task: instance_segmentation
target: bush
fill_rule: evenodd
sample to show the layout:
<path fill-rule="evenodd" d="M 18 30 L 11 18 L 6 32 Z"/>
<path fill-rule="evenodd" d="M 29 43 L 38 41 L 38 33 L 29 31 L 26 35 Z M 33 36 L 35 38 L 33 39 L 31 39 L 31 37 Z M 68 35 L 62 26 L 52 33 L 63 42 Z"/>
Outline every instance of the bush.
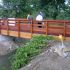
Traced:
<path fill-rule="evenodd" d="M 17 49 L 15 55 L 14 53 L 11 63 L 12 61 L 12 69 L 15 70 L 16 70 L 22 67 L 23 66 L 24 66 L 33 58 L 41 52 L 42 48 L 43 48 L 47 46 L 47 41 L 55 39 L 51 36 L 45 36 L 41 35 L 39 36 L 35 36 L 29 41 L 31 42 L 25 43 L 27 44 L 23 47 Z"/>

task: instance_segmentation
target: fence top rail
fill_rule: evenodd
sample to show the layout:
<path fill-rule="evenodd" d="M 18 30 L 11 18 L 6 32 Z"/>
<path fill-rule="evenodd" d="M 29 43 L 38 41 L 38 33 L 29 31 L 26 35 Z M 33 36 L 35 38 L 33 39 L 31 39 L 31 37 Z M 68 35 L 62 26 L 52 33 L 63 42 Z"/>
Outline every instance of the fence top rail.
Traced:
<path fill-rule="evenodd" d="M 11 21 L 29 21 L 29 20 L 22 18 L 1 18 L 0 21 L 4 20 Z M 49 20 L 45 19 L 47 20 L 43 20 L 40 22 L 55 22 L 66 23 L 70 23 L 70 20 Z M 32 21 L 37 22 L 38 22 L 40 21 L 34 20 Z"/>

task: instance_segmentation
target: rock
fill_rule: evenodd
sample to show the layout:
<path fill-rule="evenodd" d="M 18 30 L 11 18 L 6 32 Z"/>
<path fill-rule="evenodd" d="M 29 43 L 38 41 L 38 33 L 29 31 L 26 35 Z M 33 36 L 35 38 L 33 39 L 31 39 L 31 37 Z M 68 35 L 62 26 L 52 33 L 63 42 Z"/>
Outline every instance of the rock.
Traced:
<path fill-rule="evenodd" d="M 4 41 L 0 42 L 0 55 L 4 55 L 11 52 L 17 48 L 18 48 L 18 45 L 11 41 L 5 41 L 3 42 Z"/>
<path fill-rule="evenodd" d="M 0 35 L 0 42 L 3 41 L 11 41 L 12 39 L 12 37 L 8 36 Z"/>

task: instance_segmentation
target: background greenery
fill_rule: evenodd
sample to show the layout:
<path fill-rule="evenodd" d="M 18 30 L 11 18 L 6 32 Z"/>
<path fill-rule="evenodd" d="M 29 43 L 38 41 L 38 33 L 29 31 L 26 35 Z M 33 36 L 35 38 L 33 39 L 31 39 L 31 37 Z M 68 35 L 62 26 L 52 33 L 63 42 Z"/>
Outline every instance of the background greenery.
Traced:
<path fill-rule="evenodd" d="M 38 11 L 42 11 L 44 14 L 44 18 L 47 19 L 67 19 L 65 20 L 70 19 L 70 0 L 3 0 L 3 4 L 1 5 L 0 6 L 0 17 L 3 18 L 26 18 L 28 13 L 31 12 L 32 12 L 32 13 L 35 19 L 36 15 L 40 12 Z M 66 5 L 65 3 L 68 1 L 68 2 Z"/>

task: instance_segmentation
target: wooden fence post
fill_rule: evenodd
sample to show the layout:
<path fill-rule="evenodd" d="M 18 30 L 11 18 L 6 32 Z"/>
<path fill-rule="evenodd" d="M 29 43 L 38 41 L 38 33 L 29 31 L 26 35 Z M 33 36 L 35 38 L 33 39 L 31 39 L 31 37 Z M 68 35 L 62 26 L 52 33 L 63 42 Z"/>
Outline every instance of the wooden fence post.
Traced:
<path fill-rule="evenodd" d="M 2 26 L 1 22 L 1 18 L 0 21 L 0 35 L 1 33 L 1 24 Z"/>
<path fill-rule="evenodd" d="M 46 21 L 46 35 L 48 35 L 48 21 Z"/>
<path fill-rule="evenodd" d="M 66 23 L 64 21 L 64 40 L 66 37 Z"/>
<path fill-rule="evenodd" d="M 31 37 L 32 39 L 33 31 L 33 20 L 31 20 Z"/>
<path fill-rule="evenodd" d="M 7 35 L 9 35 L 9 21 L 10 20 L 6 19 L 5 20 L 7 24 Z"/>
<path fill-rule="evenodd" d="M 16 20 L 18 21 L 18 37 L 20 37 L 20 20 Z"/>

